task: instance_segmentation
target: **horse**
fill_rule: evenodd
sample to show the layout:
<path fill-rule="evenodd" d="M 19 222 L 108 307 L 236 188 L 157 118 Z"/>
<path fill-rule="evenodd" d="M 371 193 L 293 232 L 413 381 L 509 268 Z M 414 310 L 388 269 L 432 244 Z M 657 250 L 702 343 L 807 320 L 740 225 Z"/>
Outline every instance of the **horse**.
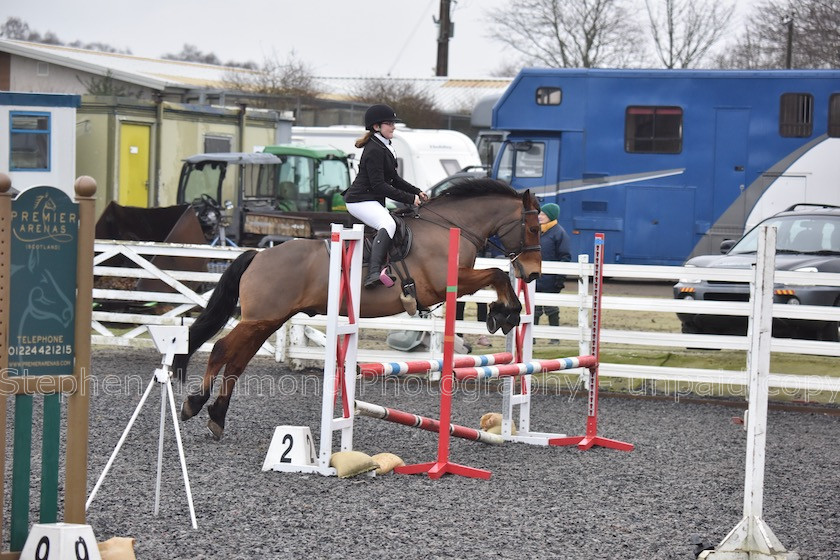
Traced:
<path fill-rule="evenodd" d="M 262 251 L 247 251 L 234 260 L 222 275 L 206 307 L 189 329 L 188 353 L 175 357 L 173 369 L 180 380 L 185 382 L 187 365 L 191 355 L 222 328 L 240 303 L 241 320 L 229 333 L 214 343 L 200 386 L 183 401 L 180 416 L 184 421 L 197 415 L 210 398 L 215 378 L 224 366 L 225 370 L 216 400 L 208 407 L 208 427 L 216 441 L 223 436 L 226 415 L 236 381 L 266 339 L 296 313 L 303 312 L 311 316 L 326 313 L 329 277 L 328 241 L 313 239 L 294 239 Z M 541 275 L 539 203 L 530 191 L 519 193 L 504 182 L 483 178 L 466 180 L 453 186 L 416 209 L 414 219 L 407 217 L 413 237 L 411 249 L 404 260 L 415 282 L 417 304 L 427 307 L 445 301 L 447 282 L 447 246 L 450 227 L 460 227 L 462 238 L 459 250 L 458 295 L 466 295 L 488 286 L 495 290 L 498 298 L 488 307 L 487 330 L 495 333 L 500 327 L 505 334 L 519 324 L 521 304 L 506 271 L 496 268 L 478 270 L 473 268 L 477 254 L 493 235 L 497 236 L 518 277 L 529 283 Z M 380 285 L 372 289 L 364 289 L 360 301 L 360 317 L 378 317 L 396 314 L 404 310 L 400 288 Z"/>

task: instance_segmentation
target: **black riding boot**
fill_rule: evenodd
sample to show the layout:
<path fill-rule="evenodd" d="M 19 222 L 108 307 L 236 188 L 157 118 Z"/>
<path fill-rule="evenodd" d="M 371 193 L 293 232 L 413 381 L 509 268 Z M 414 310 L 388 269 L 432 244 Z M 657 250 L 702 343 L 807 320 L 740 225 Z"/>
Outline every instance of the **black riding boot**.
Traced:
<path fill-rule="evenodd" d="M 372 288 L 380 283 L 380 274 L 386 260 L 392 241 L 386 229 L 382 228 L 377 233 L 372 243 L 369 261 L 369 265 L 368 274 L 364 281 L 365 288 Z"/>

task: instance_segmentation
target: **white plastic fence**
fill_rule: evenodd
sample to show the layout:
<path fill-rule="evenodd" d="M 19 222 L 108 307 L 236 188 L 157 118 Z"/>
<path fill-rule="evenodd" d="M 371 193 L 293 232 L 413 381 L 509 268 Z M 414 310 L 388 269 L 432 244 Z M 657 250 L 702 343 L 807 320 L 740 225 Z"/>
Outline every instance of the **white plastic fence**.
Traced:
<path fill-rule="evenodd" d="M 189 325 L 193 321 L 189 315 L 205 304 L 220 272 L 189 272 L 181 270 L 161 270 L 149 261 L 158 256 L 176 256 L 206 260 L 211 270 L 219 270 L 245 250 L 237 248 L 96 240 L 94 266 L 95 284 L 93 299 L 103 305 L 93 311 L 93 345 L 155 347 L 147 335 L 146 325 Z M 297 314 L 259 352 L 270 355 L 294 367 L 311 362 L 323 362 L 324 350 L 321 344 L 326 317 Z M 612 297 L 607 283 L 602 303 L 603 317 L 608 322 L 610 311 L 634 311 L 749 316 L 750 302 L 719 302 L 678 300 L 668 297 Z M 747 337 L 605 329 L 601 335 L 601 344 L 622 344 L 648 347 L 747 350 Z M 718 384 L 746 385 L 746 365 L 739 371 L 675 368 L 601 362 L 600 377 L 610 377 Z M 406 315 L 360 320 L 360 329 L 397 330 L 419 330 L 432 333 L 431 350 L 406 354 L 393 350 L 359 349 L 359 361 L 440 358 L 436 339 L 442 335 L 443 319 L 439 308 L 429 319 L 410 318 Z M 709 269 L 657 266 L 607 264 L 604 268 L 604 278 L 672 283 L 682 278 L 698 278 L 752 282 L 752 270 Z M 818 375 L 794 375 L 770 374 L 770 386 L 792 390 L 840 392 L 840 378 Z M 771 351 L 805 355 L 840 356 L 840 343 L 773 338 Z M 802 319 L 840 320 L 840 308 L 775 304 L 772 316 Z M 592 298 L 577 294 L 547 294 L 537 293 L 535 305 L 553 305 L 578 310 L 578 317 L 585 318 Z M 819 285 L 840 286 L 840 274 L 776 272 L 776 281 L 799 285 Z M 553 327 L 541 325 L 533 328 L 535 338 L 548 338 L 580 342 L 587 330 L 580 325 Z M 564 273 L 570 279 L 591 274 L 592 264 L 543 262 L 543 273 Z M 157 278 L 173 291 L 139 291 L 131 287 L 139 278 Z M 468 320 L 457 322 L 456 332 L 475 335 L 487 333 L 483 323 Z M 122 254 L 136 264 L 136 268 L 104 266 L 107 259 Z M 493 291 L 483 290 L 460 300 L 487 303 L 495 299 Z M 507 266 L 507 261 L 498 259 L 478 259 L 478 267 Z M 108 312 L 108 302 L 130 303 L 132 307 L 128 312 L 121 304 Z M 204 345 L 202 351 L 211 350 L 212 342 Z M 160 311 L 162 305 L 169 307 L 164 313 Z"/>

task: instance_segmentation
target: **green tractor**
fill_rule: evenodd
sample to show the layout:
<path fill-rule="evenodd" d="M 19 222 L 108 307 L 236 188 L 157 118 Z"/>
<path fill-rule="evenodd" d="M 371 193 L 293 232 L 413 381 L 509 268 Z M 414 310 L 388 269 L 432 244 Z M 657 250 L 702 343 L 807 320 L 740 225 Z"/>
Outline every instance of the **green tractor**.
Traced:
<path fill-rule="evenodd" d="M 195 155 L 184 160 L 178 187 L 177 202 L 193 204 L 208 241 L 212 244 L 255 246 L 270 246 L 294 238 L 328 238 L 332 223 L 341 223 L 347 228 L 358 222 L 346 212 L 342 194 L 350 186 L 349 155 L 337 149 L 294 145 L 265 146 L 262 152 L 248 153 L 211 153 Z"/>

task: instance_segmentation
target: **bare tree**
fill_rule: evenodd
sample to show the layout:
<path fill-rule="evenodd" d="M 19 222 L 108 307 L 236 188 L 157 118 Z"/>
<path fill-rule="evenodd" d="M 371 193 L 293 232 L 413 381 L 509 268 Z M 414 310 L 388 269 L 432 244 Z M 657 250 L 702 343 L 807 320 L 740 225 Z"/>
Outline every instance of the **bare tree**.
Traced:
<path fill-rule="evenodd" d="M 707 53 L 724 35 L 735 9 L 735 4 L 726 5 L 714 0 L 709 3 L 700 3 L 693 0 L 644 0 L 650 24 L 650 29 L 656 53 L 665 68 L 688 68 L 699 64 Z"/>
<path fill-rule="evenodd" d="M 0 36 L 13 40 L 34 41 L 38 41 L 32 37 L 36 35 L 39 40 L 41 36 L 35 32 L 31 31 L 29 25 L 18 17 L 8 17 L 6 21 L 0 27 Z"/>
<path fill-rule="evenodd" d="M 384 103 L 393 107 L 400 118 L 413 128 L 445 128 L 445 119 L 443 114 L 437 109 L 433 98 L 420 90 L 410 81 L 391 79 L 371 79 L 364 81 L 360 87 L 352 94 L 355 101 L 366 104 Z"/>
<path fill-rule="evenodd" d="M 313 72 L 308 64 L 298 58 L 292 50 L 283 61 L 275 54 L 271 57 L 266 59 L 258 69 L 242 71 L 234 70 L 227 72 L 224 78 L 224 84 L 227 89 L 236 90 L 250 94 L 254 94 L 255 99 L 254 104 L 268 108 L 283 109 L 295 108 L 301 100 L 317 97 L 318 93 Z"/>
<path fill-rule="evenodd" d="M 219 58 L 213 53 L 205 53 L 201 51 L 194 45 L 185 43 L 182 48 L 181 52 L 176 54 L 169 53 L 162 55 L 162 59 L 171 60 L 193 62 L 215 65 L 220 65 L 222 64 Z"/>
<path fill-rule="evenodd" d="M 751 10 L 745 31 L 726 55 L 719 58 L 718 63 L 720 67 L 755 69 L 786 68 L 789 60 L 791 68 L 840 68 L 840 5 L 834 0 L 766 0 Z"/>
<path fill-rule="evenodd" d="M 803 67 L 826 68 L 840 68 L 840 4 L 835 0 L 809 0 L 802 2 L 797 2 L 796 14 L 793 20 L 793 24 L 797 29 L 795 47 L 795 52 L 799 53 L 798 59 Z"/>
<path fill-rule="evenodd" d="M 629 66 L 638 61 L 641 51 L 637 27 L 633 25 L 625 2 L 621 0 L 523 0 L 489 11 L 492 36 L 523 56 L 527 63 L 563 68 L 576 67 Z"/>
<path fill-rule="evenodd" d="M 56 34 L 50 31 L 46 32 L 43 36 L 38 32 L 30 29 L 29 25 L 18 17 L 9 17 L 4 24 L 0 25 L 0 36 L 10 39 L 47 44 L 60 45 L 65 45 Z M 76 48 L 106 52 L 131 54 L 131 50 L 121 50 L 105 44 L 96 42 L 90 43 L 84 43 L 77 40 L 67 45 Z"/>

